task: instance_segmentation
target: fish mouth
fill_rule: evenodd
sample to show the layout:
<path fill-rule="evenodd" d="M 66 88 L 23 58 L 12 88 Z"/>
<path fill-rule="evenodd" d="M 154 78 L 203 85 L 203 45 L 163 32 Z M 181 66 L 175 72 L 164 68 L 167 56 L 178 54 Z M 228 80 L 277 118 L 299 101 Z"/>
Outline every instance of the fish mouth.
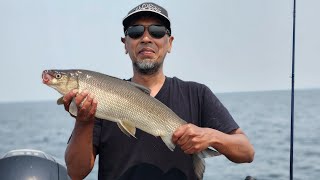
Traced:
<path fill-rule="evenodd" d="M 47 84 L 51 81 L 52 77 L 49 73 L 49 71 L 48 70 L 44 70 L 42 73 L 42 80 L 43 84 Z"/>

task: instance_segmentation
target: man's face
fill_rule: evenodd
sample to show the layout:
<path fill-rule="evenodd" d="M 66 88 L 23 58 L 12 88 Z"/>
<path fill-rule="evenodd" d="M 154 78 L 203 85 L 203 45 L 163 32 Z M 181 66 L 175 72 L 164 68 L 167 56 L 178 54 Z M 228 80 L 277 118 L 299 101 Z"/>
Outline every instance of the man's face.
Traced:
<path fill-rule="evenodd" d="M 127 35 L 125 38 L 122 38 L 122 42 L 125 44 L 125 48 L 128 52 L 133 64 L 134 68 L 139 72 L 145 74 L 152 74 L 158 71 L 162 66 L 165 57 L 167 52 L 170 52 L 172 44 L 173 38 L 172 36 L 165 35 L 161 38 L 156 38 L 152 37 L 148 31 L 148 26 L 153 25 L 161 25 L 161 23 L 157 18 L 147 17 L 149 18 L 144 18 L 136 20 L 137 21 L 132 22 L 132 25 L 140 25 L 145 26 L 145 30 L 142 36 L 137 38 L 132 38 Z"/>

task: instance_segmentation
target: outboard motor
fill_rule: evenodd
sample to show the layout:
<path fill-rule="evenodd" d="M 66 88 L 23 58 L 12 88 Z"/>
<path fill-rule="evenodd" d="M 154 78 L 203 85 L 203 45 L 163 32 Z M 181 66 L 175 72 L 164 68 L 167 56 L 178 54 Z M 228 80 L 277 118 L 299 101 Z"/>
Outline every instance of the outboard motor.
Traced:
<path fill-rule="evenodd" d="M 69 176 L 68 178 L 66 167 L 60 163 L 52 156 L 41 151 L 28 149 L 20 149 L 18 150 L 14 150 L 10 151 L 3 156 L 0 160 L 0 179 L 7 180 L 70 180 Z"/>

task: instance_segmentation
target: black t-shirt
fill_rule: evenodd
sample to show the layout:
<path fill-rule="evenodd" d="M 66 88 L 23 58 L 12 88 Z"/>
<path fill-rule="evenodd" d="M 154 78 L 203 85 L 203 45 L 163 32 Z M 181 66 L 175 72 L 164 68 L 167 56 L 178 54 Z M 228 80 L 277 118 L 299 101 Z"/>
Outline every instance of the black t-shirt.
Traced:
<path fill-rule="evenodd" d="M 155 137 L 142 131 L 137 128 L 136 135 L 136 139 L 128 136 L 121 132 L 116 123 L 104 120 L 96 120 L 94 130 L 93 142 L 99 156 L 99 171 L 98 176 L 99 180 L 119 179 L 123 180 L 163 179 L 185 179 L 192 180 L 196 178 L 193 168 L 192 156 L 186 154 L 177 146 L 173 152 L 169 150 L 159 137 Z M 165 82 L 163 86 L 155 97 L 170 108 L 181 118 L 189 123 L 202 127 L 209 127 L 227 133 L 231 132 L 239 127 L 227 110 L 210 90 L 209 88 L 202 84 L 183 81 L 175 77 L 173 78 L 166 77 Z"/>

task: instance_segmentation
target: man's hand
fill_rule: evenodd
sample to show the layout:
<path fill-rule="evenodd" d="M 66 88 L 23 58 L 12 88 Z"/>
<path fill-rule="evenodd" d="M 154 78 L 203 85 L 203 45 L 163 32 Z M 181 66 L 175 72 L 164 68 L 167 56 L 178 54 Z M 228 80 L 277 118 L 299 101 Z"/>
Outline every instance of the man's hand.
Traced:
<path fill-rule="evenodd" d="M 197 153 L 209 147 L 212 147 L 224 155 L 230 160 L 236 163 L 252 162 L 254 158 L 254 148 L 250 143 L 246 136 L 240 128 L 234 130 L 227 134 L 214 129 L 208 128 L 204 128 L 198 127 L 192 124 L 187 124 L 179 127 L 174 133 L 172 137 L 172 141 L 176 144 L 180 146 L 183 151 L 187 154 L 192 154 Z"/>
<path fill-rule="evenodd" d="M 183 151 L 187 154 L 192 154 L 197 153 L 209 147 L 212 142 L 214 139 L 212 135 L 212 129 L 206 128 L 202 128 L 192 124 L 187 124 L 179 127 L 174 133 L 172 137 L 172 141 L 176 144 L 180 146 Z"/>
<path fill-rule="evenodd" d="M 69 112 L 69 107 L 74 98 L 74 101 L 71 108 L 76 108 L 77 111 L 76 122 L 65 153 L 65 161 L 67 166 L 68 174 L 72 179 L 84 179 L 91 171 L 94 165 L 96 155 L 96 151 L 93 145 L 93 131 L 95 122 L 94 119 L 97 107 L 97 102 L 93 96 L 87 91 L 83 91 L 80 93 L 75 89 L 68 93 L 63 97 L 63 101 L 65 110 Z"/>
<path fill-rule="evenodd" d="M 77 107 L 77 115 L 76 120 L 82 122 L 89 121 L 93 120 L 96 112 L 97 106 L 97 102 L 92 94 L 89 94 L 89 92 L 85 90 L 80 93 L 75 89 L 65 95 L 63 99 L 65 110 L 69 112 L 69 107 L 71 103 L 73 98 L 75 98 L 75 103 Z"/>

